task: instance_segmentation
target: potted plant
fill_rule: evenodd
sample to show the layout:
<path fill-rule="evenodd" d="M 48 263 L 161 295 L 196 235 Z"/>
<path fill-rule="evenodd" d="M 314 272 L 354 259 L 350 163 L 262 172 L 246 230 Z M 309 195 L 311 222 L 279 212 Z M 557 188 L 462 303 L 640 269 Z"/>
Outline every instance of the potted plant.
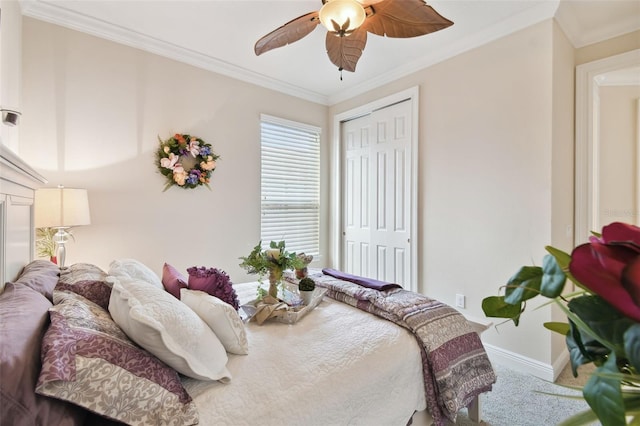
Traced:
<path fill-rule="evenodd" d="M 240 266 L 247 270 L 249 274 L 258 274 L 260 282 L 265 275 L 269 275 L 270 288 L 268 292 L 270 296 L 277 298 L 277 285 L 282 281 L 282 275 L 285 270 L 298 268 L 304 265 L 295 252 L 286 252 L 284 240 L 278 243 L 271 241 L 268 249 L 263 250 L 261 240 L 253 249 L 249 256 L 241 257 L 242 262 Z"/>
<path fill-rule="evenodd" d="M 545 247 L 548 253 L 543 259 L 542 266 L 523 266 L 508 281 L 503 295 L 486 297 L 481 303 L 485 316 L 511 319 L 517 327 L 528 300 L 540 296 L 550 299 L 566 314 L 567 322 L 549 322 L 542 324 L 548 329 L 563 335 L 569 352 L 573 375 L 577 378 L 579 365 L 594 363 L 597 368 L 582 389 L 583 397 L 591 408 L 564 421 L 563 425 L 591 424 L 598 420 L 604 425 L 637 424 L 640 401 L 640 325 L 640 227 L 620 222 L 613 222 L 603 227 L 602 232 L 593 234 L 589 241 L 574 248 L 570 254 L 550 246 Z M 636 422 L 626 423 L 627 416 L 635 416 Z M 568 281 L 577 287 L 564 290 Z"/>
<path fill-rule="evenodd" d="M 305 253 L 298 253 L 297 255 L 298 259 L 302 262 L 302 266 L 296 268 L 296 278 L 301 279 L 307 277 L 308 273 L 308 266 L 312 261 L 314 256 L 310 255 L 306 255 Z"/>
<path fill-rule="evenodd" d="M 43 228 L 36 228 L 36 253 L 38 257 L 49 258 L 51 262 L 57 264 L 56 251 L 56 244 L 54 238 L 54 234 L 58 231 L 54 228 L 45 227 Z"/>
<path fill-rule="evenodd" d="M 300 280 L 298 284 L 298 288 L 299 292 L 304 304 L 308 305 L 311 303 L 316 285 L 312 278 L 306 277 Z"/>

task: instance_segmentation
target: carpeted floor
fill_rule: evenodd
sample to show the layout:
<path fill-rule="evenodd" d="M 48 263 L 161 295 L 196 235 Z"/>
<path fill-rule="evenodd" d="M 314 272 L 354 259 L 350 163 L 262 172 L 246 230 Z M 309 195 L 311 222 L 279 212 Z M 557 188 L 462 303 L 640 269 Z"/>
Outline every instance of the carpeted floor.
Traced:
<path fill-rule="evenodd" d="M 580 396 L 580 393 L 526 374 L 520 373 L 498 365 L 494 365 L 498 378 L 493 390 L 482 397 L 482 425 L 493 426 L 549 426 L 556 425 L 571 415 L 588 409 L 586 402 L 581 399 L 570 399 L 557 396 L 546 395 L 539 392 L 567 395 Z M 572 386 L 580 386 L 587 380 L 589 369 L 580 369 L 578 379 L 574 379 L 569 368 L 563 371 L 556 383 L 561 383 Z M 466 410 L 462 410 L 455 425 L 469 426 L 478 425 L 469 420 L 466 414 Z"/>

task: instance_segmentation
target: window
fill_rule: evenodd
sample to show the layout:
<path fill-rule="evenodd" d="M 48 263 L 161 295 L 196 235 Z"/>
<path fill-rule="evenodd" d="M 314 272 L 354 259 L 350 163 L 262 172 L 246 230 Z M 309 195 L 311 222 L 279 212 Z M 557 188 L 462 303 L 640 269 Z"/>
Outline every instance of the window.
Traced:
<path fill-rule="evenodd" d="M 285 240 L 287 251 L 302 252 L 316 256 L 319 254 L 320 188 L 320 128 L 264 115 L 261 115 L 261 238 L 264 247 L 271 241 Z"/>

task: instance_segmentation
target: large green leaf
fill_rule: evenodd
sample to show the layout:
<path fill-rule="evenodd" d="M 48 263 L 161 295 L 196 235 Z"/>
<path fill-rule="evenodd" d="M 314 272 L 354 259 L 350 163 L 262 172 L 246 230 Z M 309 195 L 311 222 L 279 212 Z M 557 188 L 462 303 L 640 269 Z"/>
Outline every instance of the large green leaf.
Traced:
<path fill-rule="evenodd" d="M 573 377 L 578 377 L 578 367 L 587 363 L 593 362 L 593 358 L 588 353 L 584 347 L 579 330 L 575 327 L 573 323 L 570 323 L 570 331 L 566 336 L 566 345 L 569 352 Z"/>
<path fill-rule="evenodd" d="M 482 304 L 482 308 L 485 315 L 489 317 L 506 318 L 512 319 L 517 327 L 519 322 L 519 318 L 521 311 L 521 306 L 512 304 L 506 303 L 503 296 L 491 296 L 483 299 Z"/>
<path fill-rule="evenodd" d="M 624 346 L 627 358 L 632 367 L 636 370 L 636 372 L 640 373 L 640 324 L 636 323 L 628 328 L 624 334 Z"/>
<path fill-rule="evenodd" d="M 617 354 L 624 354 L 624 334 L 628 328 L 636 323 L 625 316 L 618 311 L 597 295 L 585 295 L 572 299 L 568 304 L 568 308 L 574 313 L 596 334 L 595 338 L 604 344 L 606 342 L 610 343 Z"/>
<path fill-rule="evenodd" d="M 556 260 L 559 266 L 564 270 L 568 270 L 568 267 L 571 260 L 571 256 L 567 253 L 559 249 L 555 248 L 551 246 L 545 246 L 545 248 Z"/>
<path fill-rule="evenodd" d="M 560 334 L 564 336 L 568 335 L 570 331 L 570 327 L 568 323 L 554 322 L 544 322 L 544 327 L 550 330 Z"/>
<path fill-rule="evenodd" d="M 507 284 L 505 295 L 505 302 L 515 305 L 517 305 L 526 300 L 533 298 L 539 294 L 542 280 L 543 272 L 542 267 L 530 266 L 524 266 L 519 269 L 517 273 L 510 278 Z"/>
<path fill-rule="evenodd" d="M 609 373 L 610 372 L 618 372 L 615 354 L 611 353 L 607 362 L 596 370 L 583 388 L 583 395 L 591 408 L 597 415 L 603 426 L 623 426 L 626 424 L 624 403 L 620 383 L 620 381 L 613 378 L 598 376 L 599 372 Z"/>
<path fill-rule="evenodd" d="M 566 281 L 566 276 L 557 262 L 555 257 L 551 255 L 546 255 L 543 259 L 543 265 L 542 267 L 543 273 L 540 290 L 541 294 L 549 298 L 554 298 L 561 295 Z"/>
<path fill-rule="evenodd" d="M 545 248 L 556 260 L 556 261 L 568 279 L 578 286 L 584 290 L 587 289 L 570 273 L 569 266 L 571 260 L 571 256 L 567 253 L 551 246 L 546 246 Z"/>

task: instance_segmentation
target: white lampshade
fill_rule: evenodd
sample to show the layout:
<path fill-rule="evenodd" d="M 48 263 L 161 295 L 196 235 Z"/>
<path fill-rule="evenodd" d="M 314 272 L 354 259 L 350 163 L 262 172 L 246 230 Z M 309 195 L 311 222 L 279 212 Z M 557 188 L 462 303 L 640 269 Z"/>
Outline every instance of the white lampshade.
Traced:
<path fill-rule="evenodd" d="M 37 190 L 35 196 L 35 227 L 39 228 L 46 227 L 70 227 L 90 224 L 90 214 L 87 190 L 70 188 L 59 187 L 57 188 L 45 188 Z"/>
<path fill-rule="evenodd" d="M 355 0 L 330 0 L 322 6 L 319 12 L 320 21 L 329 31 L 334 32 L 336 31 L 332 21 L 336 22 L 341 28 L 349 19 L 349 26 L 344 31 L 352 31 L 360 27 L 366 18 L 366 14 L 362 5 Z"/>

